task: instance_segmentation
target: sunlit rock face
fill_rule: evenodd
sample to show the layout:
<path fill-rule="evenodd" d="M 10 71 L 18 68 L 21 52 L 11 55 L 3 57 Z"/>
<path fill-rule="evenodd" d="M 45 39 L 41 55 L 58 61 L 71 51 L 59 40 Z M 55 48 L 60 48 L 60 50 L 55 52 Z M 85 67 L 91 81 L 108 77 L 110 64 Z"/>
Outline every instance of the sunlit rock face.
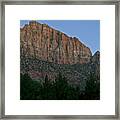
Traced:
<path fill-rule="evenodd" d="M 91 57 L 92 55 L 90 49 L 80 42 L 80 40 L 75 37 L 72 38 L 61 32 L 52 28 L 45 24 L 41 24 L 35 21 L 31 21 L 31 22 L 20 29 L 20 46 L 21 56 L 29 58 L 34 58 L 39 59 L 45 61 L 61 64 L 74 64 L 79 63 L 81 64 L 90 62 Z"/>
<path fill-rule="evenodd" d="M 86 82 L 89 78 L 91 73 L 95 75 L 96 78 L 99 82 L 100 78 L 100 60 L 99 62 L 100 56 L 100 52 L 96 52 L 92 57 L 92 54 L 89 48 L 84 45 L 80 40 L 75 37 L 70 37 L 66 35 L 66 34 L 52 28 L 45 24 L 41 24 L 35 21 L 31 21 L 31 22 L 20 29 L 20 70 L 21 74 L 28 73 L 33 80 L 36 80 L 43 81 L 46 75 L 47 75 L 49 80 L 53 80 L 53 82 L 58 75 L 60 73 L 67 78 L 68 82 L 69 83 L 73 85 L 81 85 L 81 89 L 85 89 L 85 86 Z"/>

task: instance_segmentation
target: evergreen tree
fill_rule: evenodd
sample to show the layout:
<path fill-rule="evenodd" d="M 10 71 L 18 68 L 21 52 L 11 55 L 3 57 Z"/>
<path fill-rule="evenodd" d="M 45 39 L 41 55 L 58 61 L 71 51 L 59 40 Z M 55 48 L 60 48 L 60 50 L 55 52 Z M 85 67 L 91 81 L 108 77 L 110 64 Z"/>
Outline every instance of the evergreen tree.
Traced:
<path fill-rule="evenodd" d="M 92 74 L 91 74 L 89 79 L 86 83 L 85 93 L 86 99 L 100 99 L 100 84 L 98 80 L 96 80 L 96 77 Z"/>
<path fill-rule="evenodd" d="M 85 89 L 84 93 L 81 94 L 80 91 L 80 87 L 79 85 L 76 87 L 69 84 L 68 83 L 66 78 L 60 73 L 59 73 L 55 80 L 56 81 L 50 82 L 52 80 L 49 80 L 47 74 L 45 77 L 44 82 L 43 84 L 37 81 L 33 80 L 32 80 L 28 74 L 20 75 L 20 99 L 23 100 L 79 100 L 91 100 L 100 99 L 100 84 L 94 75 L 92 73 L 91 75 L 89 79 L 90 80 L 87 80 Z"/>

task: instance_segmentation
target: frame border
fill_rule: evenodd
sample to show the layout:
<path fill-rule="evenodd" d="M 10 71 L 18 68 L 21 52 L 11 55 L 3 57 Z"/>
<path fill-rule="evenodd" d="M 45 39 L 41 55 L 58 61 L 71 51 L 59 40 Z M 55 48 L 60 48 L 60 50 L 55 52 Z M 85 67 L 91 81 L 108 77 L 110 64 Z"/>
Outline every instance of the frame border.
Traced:
<path fill-rule="evenodd" d="M 119 56 L 120 58 L 119 53 L 119 31 L 120 23 L 119 25 L 120 9 L 120 1 L 118 0 L 108 0 L 94 1 L 81 0 L 73 1 L 75 0 L 56 1 L 52 0 L 48 0 L 46 1 L 2 1 L 1 8 L 2 8 L 1 19 L 1 55 L 0 53 L 1 60 L 1 64 L 0 68 L 1 72 L 1 81 L 0 87 L 1 85 L 0 96 L 1 96 L 0 101 L 0 111 L 1 109 L 0 115 L 0 119 L 113 119 L 119 119 L 120 115 L 119 117 Z M 5 5 L 115 5 L 115 115 L 5 115 Z"/>

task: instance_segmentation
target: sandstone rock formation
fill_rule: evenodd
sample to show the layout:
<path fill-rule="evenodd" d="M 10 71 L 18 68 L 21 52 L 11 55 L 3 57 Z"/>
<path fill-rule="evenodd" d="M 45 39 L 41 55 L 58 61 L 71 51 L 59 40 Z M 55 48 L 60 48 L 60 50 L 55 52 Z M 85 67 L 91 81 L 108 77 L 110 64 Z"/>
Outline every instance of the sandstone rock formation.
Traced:
<path fill-rule="evenodd" d="M 32 58 L 40 59 L 40 60 L 57 63 L 60 64 L 72 64 L 81 63 L 81 64 L 90 62 L 90 61 L 92 54 L 89 48 L 87 47 L 82 43 L 75 37 L 74 38 L 70 37 L 63 33 L 59 31 L 52 28 L 45 24 L 41 24 L 35 21 L 31 21 L 22 28 L 20 30 L 20 51 L 21 57 Z"/>
<path fill-rule="evenodd" d="M 31 21 L 31 22 L 20 29 L 20 70 L 21 74 L 28 73 L 33 80 L 38 80 L 36 81 L 45 82 L 43 81 L 46 75 L 48 76 L 49 80 L 53 80 L 53 82 L 58 75 L 60 73 L 67 78 L 68 82 L 69 83 L 73 85 L 79 85 L 81 86 L 81 90 L 84 90 L 86 82 L 89 78 L 91 73 L 95 75 L 96 78 L 99 82 L 100 78 L 100 52 L 96 52 L 93 56 L 89 48 L 87 47 L 76 38 L 72 38 L 61 32 L 52 28 L 45 24 L 41 24 L 35 21 Z"/>

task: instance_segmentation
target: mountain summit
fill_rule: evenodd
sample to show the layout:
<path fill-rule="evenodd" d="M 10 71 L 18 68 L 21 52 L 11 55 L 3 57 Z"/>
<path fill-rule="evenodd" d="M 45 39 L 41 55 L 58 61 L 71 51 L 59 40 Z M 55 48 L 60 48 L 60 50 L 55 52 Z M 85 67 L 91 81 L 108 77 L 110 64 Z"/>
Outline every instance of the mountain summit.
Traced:
<path fill-rule="evenodd" d="M 82 43 L 78 38 L 74 37 L 70 37 L 68 36 L 64 33 L 54 29 L 45 24 L 41 24 L 35 21 L 30 21 L 28 25 L 27 23 L 23 28 L 20 29 L 20 44 L 21 56 L 29 58 L 34 58 L 39 59 L 45 61 L 52 62 L 60 64 L 74 64 L 79 63 L 81 64 L 90 62 L 90 60 L 92 56 L 91 50 Z"/>
<path fill-rule="evenodd" d="M 97 51 L 92 57 L 92 55 L 91 50 L 78 39 L 75 37 L 70 37 L 68 36 L 64 33 L 54 29 L 45 24 L 42 24 L 35 21 L 30 21 L 28 25 L 27 23 L 24 27 L 20 28 L 20 70 L 21 74 L 25 74 L 26 73 L 34 80 L 41 81 L 39 82 L 44 82 L 45 77 L 47 76 L 50 81 L 55 81 L 56 78 L 61 72 L 62 76 L 65 76 L 69 84 L 80 86 L 80 89 L 83 90 L 85 89 L 86 81 L 90 79 L 91 74 L 95 76 L 96 79 L 99 83 L 100 77 L 100 60 L 99 62 L 100 56 L 100 52 Z"/>

